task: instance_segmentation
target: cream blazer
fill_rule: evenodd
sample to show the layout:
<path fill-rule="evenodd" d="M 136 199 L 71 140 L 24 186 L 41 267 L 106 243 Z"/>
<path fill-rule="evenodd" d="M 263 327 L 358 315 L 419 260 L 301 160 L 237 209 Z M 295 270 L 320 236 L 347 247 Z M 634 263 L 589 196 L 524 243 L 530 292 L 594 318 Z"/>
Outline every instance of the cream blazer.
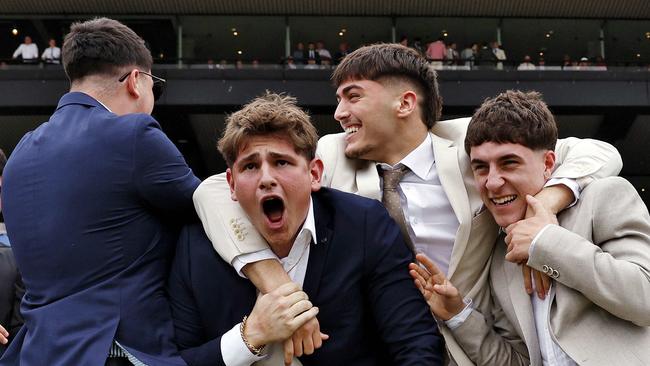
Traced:
<path fill-rule="evenodd" d="M 555 290 L 549 320 L 552 336 L 564 351 L 579 365 L 599 366 L 614 365 L 638 366 L 650 365 L 650 214 L 633 186 L 623 178 L 611 177 L 594 182 L 584 190 L 578 204 L 562 212 L 558 217 L 560 226 L 551 226 L 544 231 L 536 243 L 528 263 L 532 267 L 553 274 Z M 452 333 L 470 357 L 483 365 L 542 365 L 530 296 L 524 292 L 520 266 L 504 260 L 506 245 L 500 239 L 496 245 L 490 271 L 490 283 L 495 305 L 487 317 L 476 311 Z"/>

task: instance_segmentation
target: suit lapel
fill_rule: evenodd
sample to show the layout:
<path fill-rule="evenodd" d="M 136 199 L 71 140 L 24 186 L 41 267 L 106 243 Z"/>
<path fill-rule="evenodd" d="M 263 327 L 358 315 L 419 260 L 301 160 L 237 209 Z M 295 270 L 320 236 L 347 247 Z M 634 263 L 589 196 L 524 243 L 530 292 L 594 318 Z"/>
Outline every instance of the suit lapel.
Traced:
<path fill-rule="evenodd" d="M 305 277 L 303 284 L 303 289 L 309 296 L 311 300 L 317 298 L 323 271 L 333 234 L 331 227 L 331 222 L 332 218 L 329 212 L 319 199 L 320 194 L 316 193 L 312 195 L 314 206 L 314 217 L 316 228 L 316 236 L 319 243 L 310 243 L 310 252 Z"/>
<path fill-rule="evenodd" d="M 455 240 L 450 261 L 448 273 L 448 278 L 452 276 L 465 250 L 469 236 L 471 225 L 471 218 L 470 205 L 458 160 L 458 147 L 451 141 L 431 134 L 436 168 L 444 191 L 449 201 L 460 224 Z"/>
<path fill-rule="evenodd" d="M 374 162 L 362 161 L 356 161 L 359 165 L 356 171 L 356 183 L 358 192 L 357 193 L 362 196 L 381 201 L 382 193 L 380 187 L 380 180 L 376 165 Z"/>
<path fill-rule="evenodd" d="M 538 344 L 537 336 L 532 308 L 531 298 L 525 291 L 521 266 L 508 262 L 504 261 L 503 264 L 505 274 L 508 285 L 508 290 L 512 305 L 526 344 L 530 346 Z M 502 240 L 499 240 L 496 245 L 506 246 Z"/>

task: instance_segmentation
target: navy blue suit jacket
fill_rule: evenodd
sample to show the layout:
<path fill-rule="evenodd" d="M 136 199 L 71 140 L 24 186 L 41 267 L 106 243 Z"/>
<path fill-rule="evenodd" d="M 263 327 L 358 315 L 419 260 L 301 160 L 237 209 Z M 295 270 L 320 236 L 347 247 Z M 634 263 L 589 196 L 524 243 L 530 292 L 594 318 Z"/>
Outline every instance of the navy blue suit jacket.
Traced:
<path fill-rule="evenodd" d="M 191 196 L 199 182 L 185 162 L 182 156 L 151 116 L 145 114 L 115 115 L 85 93 L 72 92 L 63 96 L 50 120 L 24 136 L 12 154 L 4 171 L 2 196 L 4 216 L 16 259 L 27 290 L 21 308 L 25 323 L 0 362 L 1 365 L 103 365 L 114 338 L 140 360 L 150 365 L 184 365 L 173 342 L 173 327 L 165 285 L 180 224 L 170 225 L 172 216 L 176 222 L 194 214 Z"/>
<path fill-rule="evenodd" d="M 408 274 L 408 263 L 413 260 L 411 252 L 404 243 L 398 228 L 380 202 L 338 191 L 324 188 L 312 195 L 318 243 L 312 243 L 303 287 L 313 304 L 319 307 L 318 317 L 322 331 L 331 337 L 312 355 L 299 358 L 304 365 L 442 365 L 442 343 L 427 305 Z M 183 358 L 191 365 L 223 365 L 220 346 L 221 336 L 250 313 L 256 300 L 256 289 L 249 281 L 240 277 L 231 266 L 218 257 L 200 225 L 191 225 L 182 230 L 170 278 L 170 294 L 177 340 Z"/>

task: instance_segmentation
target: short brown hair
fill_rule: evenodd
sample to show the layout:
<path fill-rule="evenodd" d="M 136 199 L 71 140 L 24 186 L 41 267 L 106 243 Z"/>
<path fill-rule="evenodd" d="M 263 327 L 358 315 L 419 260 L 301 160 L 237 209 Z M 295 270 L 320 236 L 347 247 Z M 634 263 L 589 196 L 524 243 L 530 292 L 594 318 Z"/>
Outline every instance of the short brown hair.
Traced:
<path fill-rule="evenodd" d="M 103 74 L 108 75 L 116 75 L 121 72 L 120 68 L 127 66 L 138 66 L 149 72 L 153 63 L 152 57 L 143 40 L 135 32 L 125 25 L 115 20 L 106 18 L 97 18 L 84 22 L 73 23 L 70 28 L 70 32 L 66 35 L 62 48 L 62 58 L 64 69 L 71 82 L 89 75 Z"/>
<path fill-rule="evenodd" d="M 537 92 L 525 92 L 514 90 L 509 90 L 492 98 L 486 99 L 473 116 L 469 124 L 465 141 L 465 150 L 469 155 L 471 147 L 478 146 L 486 142 L 505 143 L 514 143 L 522 145 L 534 150 L 554 150 L 557 141 L 558 135 L 555 119 L 542 98 L 541 94 Z"/>
<path fill-rule="evenodd" d="M 227 117 L 226 121 L 227 125 L 223 135 L 218 142 L 218 149 L 226 161 L 229 167 L 232 167 L 243 144 L 247 138 L 254 136 L 261 136 L 273 134 L 282 134 L 289 138 L 294 146 L 296 152 L 302 155 L 309 161 L 314 160 L 318 138 L 316 129 L 311 122 L 309 115 L 296 105 L 296 99 L 290 96 L 267 92 L 263 95 L 256 98 L 247 104 L 240 110 Z"/>
<path fill-rule="evenodd" d="M 369 80 L 378 81 L 385 78 L 393 78 L 407 81 L 418 88 L 423 97 L 419 99 L 422 112 L 422 119 L 429 130 L 441 116 L 442 101 L 438 89 L 437 74 L 428 61 L 414 49 L 398 44 L 377 43 L 373 45 L 362 47 L 347 55 L 335 70 L 331 79 L 336 87 L 349 80 Z"/>

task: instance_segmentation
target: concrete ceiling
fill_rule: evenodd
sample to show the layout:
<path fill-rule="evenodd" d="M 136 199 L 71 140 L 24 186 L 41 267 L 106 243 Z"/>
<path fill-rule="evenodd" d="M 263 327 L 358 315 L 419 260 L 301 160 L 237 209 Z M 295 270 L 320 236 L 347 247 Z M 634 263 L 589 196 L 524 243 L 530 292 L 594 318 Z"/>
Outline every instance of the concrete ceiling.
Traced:
<path fill-rule="evenodd" d="M 340 0 L 140 0 L 48 0 L 1 0 L 0 5 L 0 13 L 4 16 L 100 14 L 104 15 L 119 14 L 156 15 L 228 15 L 232 14 L 245 15 L 278 15 L 405 16 L 466 17 L 472 16 L 485 17 L 529 17 L 627 19 L 650 19 L 650 0 L 574 0 L 570 1 L 562 0 L 457 0 L 453 1 L 419 0 L 368 0 L 362 1 Z"/>

